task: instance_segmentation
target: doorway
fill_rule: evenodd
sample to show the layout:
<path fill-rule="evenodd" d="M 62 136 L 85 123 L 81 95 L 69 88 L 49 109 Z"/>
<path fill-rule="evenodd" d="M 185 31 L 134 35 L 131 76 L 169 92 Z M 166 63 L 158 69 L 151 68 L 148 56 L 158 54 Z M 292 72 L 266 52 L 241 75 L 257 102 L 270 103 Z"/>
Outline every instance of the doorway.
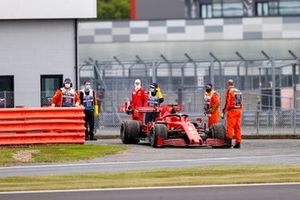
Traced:
<path fill-rule="evenodd" d="M 50 106 L 52 98 L 58 88 L 62 87 L 62 83 L 63 75 L 41 75 L 41 105 L 42 107 L 46 106 Z"/>
<path fill-rule="evenodd" d="M 0 76 L 0 108 L 13 108 L 14 106 L 14 76 Z"/>

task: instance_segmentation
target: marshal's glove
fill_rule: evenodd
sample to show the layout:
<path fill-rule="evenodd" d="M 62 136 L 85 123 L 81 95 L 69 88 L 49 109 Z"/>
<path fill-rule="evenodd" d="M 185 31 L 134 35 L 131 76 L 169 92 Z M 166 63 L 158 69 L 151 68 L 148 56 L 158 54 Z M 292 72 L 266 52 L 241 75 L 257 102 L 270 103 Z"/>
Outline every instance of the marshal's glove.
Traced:
<path fill-rule="evenodd" d="M 126 113 L 129 115 L 132 113 L 132 106 L 130 104 L 127 109 Z"/>
<path fill-rule="evenodd" d="M 208 114 L 212 114 L 214 111 L 213 107 L 212 109 L 211 107 L 208 111 Z"/>

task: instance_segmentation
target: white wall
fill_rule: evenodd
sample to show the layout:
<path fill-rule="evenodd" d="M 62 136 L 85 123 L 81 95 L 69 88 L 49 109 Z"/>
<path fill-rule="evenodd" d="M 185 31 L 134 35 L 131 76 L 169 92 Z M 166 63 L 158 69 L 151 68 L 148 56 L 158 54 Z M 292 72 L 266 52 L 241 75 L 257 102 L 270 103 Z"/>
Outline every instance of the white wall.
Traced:
<path fill-rule="evenodd" d="M 97 5 L 96 0 L 0 0 L 0 19 L 54 19 L 77 18 L 95 18 L 97 15 Z"/>
<path fill-rule="evenodd" d="M 21 105 L 28 106 L 40 106 L 40 74 L 63 74 L 65 78 L 70 77 L 75 84 L 75 72 L 74 68 L 75 64 L 75 24 L 74 20 L 25 20 L 23 21 L 0 21 L 0 75 L 14 75 L 15 102 L 15 106 Z"/>

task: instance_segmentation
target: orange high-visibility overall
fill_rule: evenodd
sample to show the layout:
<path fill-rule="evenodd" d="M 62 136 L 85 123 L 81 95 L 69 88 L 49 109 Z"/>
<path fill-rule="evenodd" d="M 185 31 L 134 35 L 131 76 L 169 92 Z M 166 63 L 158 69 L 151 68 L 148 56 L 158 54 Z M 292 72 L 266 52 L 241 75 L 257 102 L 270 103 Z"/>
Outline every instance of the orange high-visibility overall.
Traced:
<path fill-rule="evenodd" d="M 204 99 L 206 105 L 205 106 L 205 111 L 206 115 L 208 118 L 208 128 L 209 128 L 214 124 L 215 124 L 219 123 L 220 113 L 219 109 L 220 103 L 220 98 L 217 92 L 215 91 L 211 91 L 210 94 L 206 93 L 205 92 Z"/>
<path fill-rule="evenodd" d="M 237 89 L 233 87 L 232 87 L 227 90 L 226 95 L 226 102 L 223 111 L 223 113 L 227 112 L 227 131 L 226 136 L 232 140 L 233 136 L 234 134 L 236 138 L 236 143 L 241 143 L 242 140 L 241 125 L 242 104 L 241 99 L 242 101 L 242 96 L 241 92 Z"/>
<path fill-rule="evenodd" d="M 60 88 L 60 89 L 56 91 L 55 95 L 53 96 L 51 104 L 56 106 L 57 107 L 69 107 L 73 106 L 81 104 L 80 103 L 80 99 L 78 93 L 73 89 L 72 88 L 68 90 L 64 88 Z"/>

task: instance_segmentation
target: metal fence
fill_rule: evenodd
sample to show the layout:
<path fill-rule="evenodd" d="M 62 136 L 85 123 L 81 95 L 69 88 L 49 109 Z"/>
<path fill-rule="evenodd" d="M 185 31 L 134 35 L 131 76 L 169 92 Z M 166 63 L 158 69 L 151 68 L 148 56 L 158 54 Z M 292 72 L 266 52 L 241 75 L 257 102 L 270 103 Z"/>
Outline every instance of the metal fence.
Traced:
<path fill-rule="evenodd" d="M 242 125 L 245 134 L 297 134 L 297 130 L 300 134 L 300 110 L 288 109 L 281 109 L 281 107 L 276 107 L 275 118 L 272 109 L 270 105 L 266 105 L 263 107 L 260 102 L 261 96 L 258 91 L 256 92 L 243 91 L 244 101 L 244 106 L 242 118 Z M 98 120 L 99 127 L 102 129 L 109 128 L 118 128 L 123 120 L 129 119 L 131 117 L 125 114 L 117 112 L 117 108 L 129 99 L 131 94 L 130 89 L 125 91 L 107 91 L 103 100 L 101 108 L 102 111 Z M 193 92 L 189 91 L 182 92 L 183 98 L 181 102 L 184 108 L 183 112 L 188 114 L 193 121 L 198 117 L 202 117 L 205 121 L 207 120 L 203 113 L 203 91 L 199 89 Z M 165 100 L 163 104 L 173 104 L 178 102 L 178 93 L 164 92 Z M 224 100 L 224 91 L 219 91 L 221 98 L 221 109 L 223 108 Z M 286 97 L 280 97 L 283 102 Z M 221 119 L 221 123 L 225 123 L 225 121 Z M 290 102 L 293 99 L 288 98 Z"/>
<path fill-rule="evenodd" d="M 220 61 L 212 54 L 212 59 L 210 62 L 206 61 L 197 61 L 186 54 L 187 60 L 183 61 L 171 61 L 161 54 L 162 60 L 146 61 L 137 56 L 135 61 L 127 61 L 123 62 L 114 57 L 115 61 L 99 61 L 91 59 L 81 65 L 79 72 L 81 82 L 87 79 L 94 83 L 94 87 L 102 90 L 100 99 L 101 105 L 101 113 L 97 123 L 101 129 L 115 127 L 119 127 L 122 121 L 130 118 L 126 114 L 118 112 L 118 107 L 130 98 L 134 80 L 138 78 L 142 80 L 143 86 L 146 90 L 151 82 L 155 82 L 160 85 L 165 97 L 165 104 L 181 103 L 184 107 L 184 112 L 188 114 L 192 117 L 200 116 L 204 118 L 203 113 L 203 85 L 208 82 L 212 83 L 221 96 L 222 103 L 221 108 L 224 102 L 225 84 L 226 80 L 233 79 L 236 83 L 238 88 L 242 90 L 243 94 L 243 103 L 244 107 L 243 111 L 242 126 L 246 133 L 253 134 L 271 133 L 276 134 L 282 133 L 289 134 L 297 134 L 297 129 L 300 125 L 299 113 L 300 111 L 300 92 L 297 85 L 300 81 L 299 75 L 300 73 L 299 60 L 292 54 L 295 59 L 285 60 L 274 60 L 264 53 L 266 59 L 258 60 L 245 60 L 237 51 L 237 55 L 241 60 L 224 61 Z"/>
<path fill-rule="evenodd" d="M 171 104 L 178 103 L 183 104 L 185 113 L 189 114 L 192 118 L 198 116 L 205 118 L 203 115 L 203 88 L 204 84 L 210 82 L 220 94 L 222 103 L 221 108 L 223 107 L 226 80 L 231 79 L 235 81 L 238 88 L 242 90 L 243 94 L 243 106 L 244 104 L 242 123 L 244 134 L 298 134 L 297 131 L 300 125 L 300 104 L 299 99 L 300 93 L 298 88 L 300 80 L 299 76 L 300 72 L 299 61 L 291 51 L 293 58 L 285 60 L 275 60 L 262 52 L 266 59 L 254 60 L 246 60 L 237 51 L 237 55 L 240 59 L 234 60 L 220 61 L 212 54 L 212 61 L 197 61 L 186 54 L 187 60 L 183 61 L 170 61 L 163 54 L 161 60 L 143 60 L 139 57 L 133 61 L 121 61 L 115 57 L 113 61 L 98 61 L 91 58 L 81 65 L 79 72 L 80 81 L 89 80 L 94 84 L 94 88 L 101 89 L 101 114 L 98 120 L 98 124 L 101 129 L 115 127 L 119 127 L 122 121 L 130 118 L 126 114 L 118 112 L 118 107 L 130 98 L 133 85 L 135 79 L 141 79 L 144 88 L 147 89 L 151 82 L 155 82 L 159 84 L 165 96 L 165 100 L 164 104 Z"/>
<path fill-rule="evenodd" d="M 284 94 L 275 97 L 278 102 L 274 116 L 271 103 L 272 96 L 261 94 L 261 90 L 255 90 L 249 91 L 243 90 L 243 110 L 242 125 L 244 134 L 300 134 L 300 117 L 299 102 L 300 98 L 296 99 L 296 109 L 294 109 L 294 99 L 289 96 L 284 96 Z M 101 87 L 97 89 L 98 99 L 100 103 L 101 113 L 96 122 L 96 127 L 101 131 L 113 128 L 118 129 L 122 121 L 131 118 L 127 114 L 118 112 L 118 107 L 131 98 L 131 84 L 128 84 L 126 90 L 105 90 Z M 203 113 L 203 89 L 200 87 L 188 88 L 184 90 L 180 89 L 173 92 L 167 91 L 163 91 L 165 99 L 164 104 L 171 104 L 180 103 L 185 107 L 183 112 L 189 114 L 192 120 L 196 120 L 196 117 L 202 117 L 205 121 L 206 119 Z M 14 107 L 14 92 L 0 92 L 0 107 L 5 108 Z M 217 90 L 221 98 L 221 108 L 223 107 L 225 90 Z M 49 105 L 49 98 L 45 98 L 43 105 L 45 106 Z M 263 105 L 261 99 L 266 99 Z M 222 119 L 220 123 L 225 123 Z M 300 96 L 298 92 L 296 96 Z"/>
<path fill-rule="evenodd" d="M 292 134 L 299 134 L 300 118 L 299 114 L 300 110 L 300 69 L 299 65 L 300 61 L 295 55 L 293 59 L 281 60 L 274 60 L 269 57 L 259 60 L 246 60 L 238 54 L 239 60 L 220 61 L 212 54 L 212 61 L 197 61 L 186 54 L 187 60 L 181 61 L 171 61 L 161 54 L 162 60 L 143 60 L 137 56 L 137 59 L 133 61 L 121 61 L 114 57 L 115 61 L 99 61 L 91 59 L 81 64 L 79 68 L 79 81 L 82 83 L 87 80 L 91 81 L 97 93 L 100 104 L 101 112 L 96 124 L 99 129 L 112 128 L 118 128 L 123 120 L 130 118 L 126 114 L 118 112 L 118 107 L 126 101 L 130 99 L 134 81 L 137 78 L 142 80 L 143 86 L 146 90 L 153 81 L 159 84 L 165 97 L 165 104 L 172 104 L 179 103 L 184 106 L 184 112 L 188 114 L 192 117 L 203 116 L 203 84 L 211 82 L 220 95 L 222 104 L 221 109 L 224 103 L 225 84 L 227 79 L 233 79 L 236 83 L 237 87 L 243 92 L 243 106 L 244 104 L 242 123 L 244 133 L 249 134 L 277 134 L 281 133 Z M 14 107 L 14 93 L 4 91 L 0 93 L 0 107 Z M 49 105 L 52 95 L 41 92 L 41 105 L 45 106 Z"/>

